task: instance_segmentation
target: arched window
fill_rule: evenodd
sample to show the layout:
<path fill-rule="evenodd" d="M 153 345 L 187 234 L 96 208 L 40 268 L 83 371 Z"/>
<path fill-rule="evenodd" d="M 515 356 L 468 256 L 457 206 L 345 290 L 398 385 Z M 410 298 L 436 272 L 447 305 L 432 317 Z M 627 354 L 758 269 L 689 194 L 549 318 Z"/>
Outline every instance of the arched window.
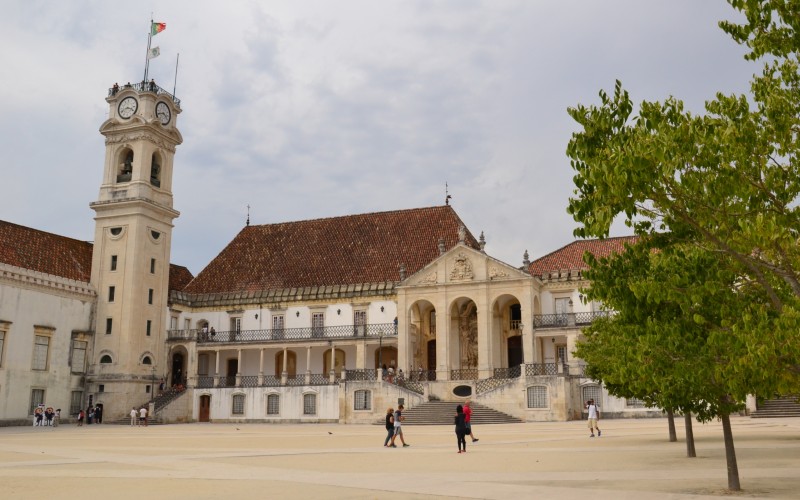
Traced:
<path fill-rule="evenodd" d="M 133 151 L 129 149 L 124 149 L 120 155 L 120 162 L 117 173 L 116 182 L 131 182 L 133 165 L 132 165 L 134 157 Z"/>
<path fill-rule="evenodd" d="M 527 408 L 548 408 L 548 391 L 546 386 L 531 386 L 527 388 Z"/>
<path fill-rule="evenodd" d="M 105 355 L 103 355 L 100 359 L 100 363 L 103 364 L 111 364 L 113 361 L 111 356 L 107 354 Z"/>
<path fill-rule="evenodd" d="M 150 357 L 149 356 L 145 356 L 142 360 L 142 364 L 147 365 L 152 365 L 152 361 Z"/>
<path fill-rule="evenodd" d="M 367 390 L 357 390 L 354 394 L 354 410 L 371 410 L 371 391 Z"/>
<path fill-rule="evenodd" d="M 161 166 L 158 154 L 157 153 L 153 153 L 151 161 L 151 165 L 150 180 L 151 184 L 157 187 L 160 187 L 161 171 Z"/>
<path fill-rule="evenodd" d="M 280 396 L 277 394 L 269 394 L 267 398 L 267 415 L 280 415 Z"/>
<path fill-rule="evenodd" d="M 303 401 L 304 405 L 303 406 L 303 415 L 316 415 L 316 403 L 317 395 L 313 393 L 304 394 Z"/>
<path fill-rule="evenodd" d="M 245 398 L 245 394 L 234 394 L 232 398 L 232 415 L 244 415 Z"/>

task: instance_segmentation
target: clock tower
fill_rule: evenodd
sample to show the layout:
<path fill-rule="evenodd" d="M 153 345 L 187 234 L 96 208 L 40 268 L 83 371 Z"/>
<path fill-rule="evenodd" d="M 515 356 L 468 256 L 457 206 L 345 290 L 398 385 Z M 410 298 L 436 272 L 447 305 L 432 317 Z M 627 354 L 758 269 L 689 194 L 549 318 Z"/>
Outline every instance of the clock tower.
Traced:
<path fill-rule="evenodd" d="M 96 212 L 91 282 L 97 292 L 94 345 L 87 386 L 94 404 L 102 404 L 105 417 L 116 418 L 149 401 L 160 380 L 166 373 L 166 339 L 171 235 L 174 219 L 180 215 L 173 207 L 172 185 L 174 156 L 177 145 L 182 144 L 182 137 L 176 126 L 177 115 L 181 112 L 180 101 L 153 82 L 111 87 L 108 95 L 109 117 L 100 127 L 100 133 L 105 136 L 106 151 L 103 177 L 98 199 L 89 206 Z"/>

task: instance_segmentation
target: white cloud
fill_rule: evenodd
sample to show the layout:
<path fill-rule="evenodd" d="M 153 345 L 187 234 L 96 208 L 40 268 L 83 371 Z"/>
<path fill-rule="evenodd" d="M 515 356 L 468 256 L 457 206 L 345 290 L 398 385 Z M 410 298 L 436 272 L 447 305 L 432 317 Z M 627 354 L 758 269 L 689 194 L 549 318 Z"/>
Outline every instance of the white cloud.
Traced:
<path fill-rule="evenodd" d="M 114 83 L 142 79 L 149 15 L 168 25 L 154 40 L 163 55 L 151 61 L 151 75 L 168 91 L 174 86 L 176 56 L 181 53 L 176 92 L 184 110 L 177 120 L 185 141 L 175 156 L 174 204 L 181 212 L 173 240 L 173 260 L 198 273 L 244 225 L 248 203 L 254 224 L 443 204 L 447 181 L 455 208 L 476 235 L 485 230 L 490 254 L 518 266 L 526 248 L 534 259 L 571 241 L 575 224 L 564 210 L 573 188 L 565 148 L 575 126 L 565 112 L 569 105 L 597 102 L 597 92 L 620 78 L 636 100 L 679 96 L 696 112 L 718 90 L 741 93 L 757 67 L 742 60 L 742 51 L 715 26 L 718 19 L 735 17 L 725 2 L 557 1 L 388 1 L 220 2 L 179 0 L 170 2 L 14 2 L 0 20 L 0 64 L 6 76 L 0 95 L 0 164 L 4 189 L 1 219 L 77 238 L 91 239 L 94 215 L 87 205 L 97 197 L 104 157 L 103 139 L 96 130 L 107 115 L 106 91 Z"/>

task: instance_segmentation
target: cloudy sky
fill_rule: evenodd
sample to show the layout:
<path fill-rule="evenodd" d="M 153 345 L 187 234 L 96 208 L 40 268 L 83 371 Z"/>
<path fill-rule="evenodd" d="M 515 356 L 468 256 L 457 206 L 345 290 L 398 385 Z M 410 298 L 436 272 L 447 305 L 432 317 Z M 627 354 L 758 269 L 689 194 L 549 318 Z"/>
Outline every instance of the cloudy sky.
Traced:
<path fill-rule="evenodd" d="M 83 240 L 93 239 L 94 213 L 88 206 L 99 194 L 105 146 L 98 129 L 109 113 L 104 99 L 112 83 L 142 80 L 150 15 L 168 27 L 152 40 L 162 54 L 151 62 L 150 74 L 164 89 L 174 88 L 176 55 L 180 54 L 176 93 L 184 109 L 177 122 L 185 140 L 175 156 L 174 202 L 181 215 L 174 224 L 172 260 L 197 274 L 244 226 L 249 203 L 252 225 L 440 205 L 448 183 L 453 206 L 475 236 L 485 231 L 488 254 L 518 266 L 526 249 L 534 260 L 572 241 L 576 224 L 565 210 L 572 191 L 572 171 L 564 151 L 575 126 L 565 110 L 571 105 L 596 103 L 599 89 L 611 90 L 618 78 L 637 101 L 681 97 L 697 113 L 715 92 L 742 93 L 758 66 L 742 60 L 743 51 L 716 26 L 719 19 L 738 19 L 724 0 L 514 1 L 510 0 L 394 1 L 390 0 L 248 1 L 68 1 L 3 0 L 0 21 L 0 186 L 0 219 Z M 615 235 L 629 234 L 621 226 Z"/>

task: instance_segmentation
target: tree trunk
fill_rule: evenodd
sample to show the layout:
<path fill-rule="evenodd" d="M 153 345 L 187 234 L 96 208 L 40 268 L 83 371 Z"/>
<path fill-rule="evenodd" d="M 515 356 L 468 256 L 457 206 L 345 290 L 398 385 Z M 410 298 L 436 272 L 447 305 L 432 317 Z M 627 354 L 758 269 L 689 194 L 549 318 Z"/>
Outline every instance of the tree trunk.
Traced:
<path fill-rule="evenodd" d="M 674 416 L 674 409 L 668 409 L 667 411 L 669 434 L 669 442 L 677 442 L 677 437 Z"/>
<path fill-rule="evenodd" d="M 687 457 L 692 458 L 696 457 L 695 445 L 693 436 L 692 419 L 691 412 L 684 413 L 686 435 L 686 439 Z"/>
<path fill-rule="evenodd" d="M 727 413 L 721 416 L 724 438 L 726 456 L 728 479 L 728 488 L 732 491 L 739 491 L 741 490 L 737 463 L 729 415 Z"/>

